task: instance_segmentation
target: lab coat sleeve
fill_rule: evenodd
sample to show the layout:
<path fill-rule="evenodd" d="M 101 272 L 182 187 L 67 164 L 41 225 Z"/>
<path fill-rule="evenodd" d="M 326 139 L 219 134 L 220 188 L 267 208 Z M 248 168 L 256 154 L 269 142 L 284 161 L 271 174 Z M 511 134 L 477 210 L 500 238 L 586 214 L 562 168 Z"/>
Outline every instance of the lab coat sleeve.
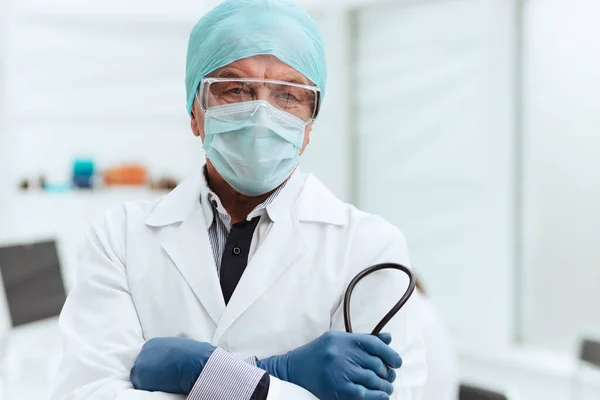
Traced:
<path fill-rule="evenodd" d="M 275 376 L 270 376 L 270 384 L 267 399 L 268 400 L 319 400 L 314 395 L 307 390 L 301 387 L 296 385 L 279 379 L 274 377 Z"/>
<path fill-rule="evenodd" d="M 185 396 L 155 392 L 135 391 L 129 380 L 130 371 L 144 343 L 142 331 L 133 301 L 129 291 L 126 270 L 124 263 L 125 225 L 125 211 L 121 208 L 108 213 L 104 220 L 94 225 L 87 241 L 75 286 L 70 293 L 61 314 L 60 325 L 63 337 L 63 358 L 58 374 L 53 394 L 52 400 L 184 400 Z"/>
<path fill-rule="evenodd" d="M 394 384 L 394 392 L 390 398 L 394 400 L 421 400 L 427 376 L 425 345 L 422 336 L 422 323 L 419 302 L 416 298 L 412 297 L 394 318 L 384 327 L 383 331 L 392 333 L 392 346 L 403 358 L 403 365 L 397 373 L 397 378 Z M 358 283 L 353 293 L 351 303 L 351 319 L 354 332 L 361 333 L 369 333 L 400 298 L 408 286 L 408 278 L 399 270 L 383 270 L 368 276 Z M 410 263 L 405 240 L 400 231 L 377 217 L 368 216 L 356 228 L 353 242 L 350 247 L 349 260 L 351 266 L 347 284 L 356 274 L 372 265 L 387 262 L 392 262 L 410 266 Z M 344 331 L 343 302 L 334 312 L 332 329 Z M 413 296 L 419 296 L 416 292 Z"/>

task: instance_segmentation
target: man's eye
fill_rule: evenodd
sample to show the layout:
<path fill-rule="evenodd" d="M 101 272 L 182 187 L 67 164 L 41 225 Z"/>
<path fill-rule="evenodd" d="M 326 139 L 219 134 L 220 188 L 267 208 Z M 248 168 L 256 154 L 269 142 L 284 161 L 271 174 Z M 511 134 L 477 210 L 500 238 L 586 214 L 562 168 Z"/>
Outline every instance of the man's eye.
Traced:
<path fill-rule="evenodd" d="M 287 92 L 286 93 L 282 93 L 281 96 L 284 99 L 290 101 L 295 101 L 299 100 L 291 93 Z"/>

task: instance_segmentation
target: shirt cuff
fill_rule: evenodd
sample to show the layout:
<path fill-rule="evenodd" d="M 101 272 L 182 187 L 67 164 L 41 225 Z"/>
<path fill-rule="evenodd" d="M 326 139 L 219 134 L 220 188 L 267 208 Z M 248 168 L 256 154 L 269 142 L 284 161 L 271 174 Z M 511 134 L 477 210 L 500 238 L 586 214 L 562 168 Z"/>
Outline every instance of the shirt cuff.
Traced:
<path fill-rule="evenodd" d="M 245 362 L 255 367 L 257 367 L 258 361 L 257 357 L 255 356 L 254 356 L 244 359 Z"/>
<path fill-rule="evenodd" d="M 250 400 L 266 372 L 252 365 L 249 360 L 244 361 L 217 347 L 208 360 L 187 399 L 190 400 Z"/>

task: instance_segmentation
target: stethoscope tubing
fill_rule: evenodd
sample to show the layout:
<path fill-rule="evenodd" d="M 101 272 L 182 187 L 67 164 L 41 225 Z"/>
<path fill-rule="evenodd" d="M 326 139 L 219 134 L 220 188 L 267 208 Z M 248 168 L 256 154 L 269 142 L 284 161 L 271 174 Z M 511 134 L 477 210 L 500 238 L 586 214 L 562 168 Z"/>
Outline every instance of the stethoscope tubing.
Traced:
<path fill-rule="evenodd" d="M 343 308 L 345 328 L 346 332 L 353 333 L 350 312 L 350 302 L 353 290 L 360 281 L 367 276 L 375 272 L 386 269 L 395 269 L 404 272 L 409 278 L 409 284 L 407 289 L 401 298 L 376 326 L 371 333 L 373 335 L 378 335 L 387 324 L 402 308 L 407 302 L 415 291 L 416 283 L 416 277 L 409 268 L 403 265 L 394 263 L 382 263 L 370 267 L 362 271 L 353 278 L 345 292 Z"/>

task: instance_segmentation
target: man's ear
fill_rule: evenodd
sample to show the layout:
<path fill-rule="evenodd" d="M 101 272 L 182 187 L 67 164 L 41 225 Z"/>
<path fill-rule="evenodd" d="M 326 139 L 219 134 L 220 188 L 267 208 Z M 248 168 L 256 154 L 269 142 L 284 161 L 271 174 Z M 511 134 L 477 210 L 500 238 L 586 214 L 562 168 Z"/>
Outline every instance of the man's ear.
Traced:
<path fill-rule="evenodd" d="M 310 136 L 312 131 L 313 123 L 311 122 L 306 126 L 305 130 L 304 139 L 300 153 L 300 155 L 302 155 L 310 141 Z"/>
<path fill-rule="evenodd" d="M 195 100 L 192 107 L 191 118 L 191 127 L 193 134 L 197 137 L 201 137 L 204 141 L 204 116 L 203 111 Z"/>
<path fill-rule="evenodd" d="M 200 132 L 198 126 L 198 122 L 196 116 L 195 117 L 196 114 L 193 109 L 191 115 L 191 128 L 194 135 L 194 136 L 198 137 L 200 136 Z"/>

